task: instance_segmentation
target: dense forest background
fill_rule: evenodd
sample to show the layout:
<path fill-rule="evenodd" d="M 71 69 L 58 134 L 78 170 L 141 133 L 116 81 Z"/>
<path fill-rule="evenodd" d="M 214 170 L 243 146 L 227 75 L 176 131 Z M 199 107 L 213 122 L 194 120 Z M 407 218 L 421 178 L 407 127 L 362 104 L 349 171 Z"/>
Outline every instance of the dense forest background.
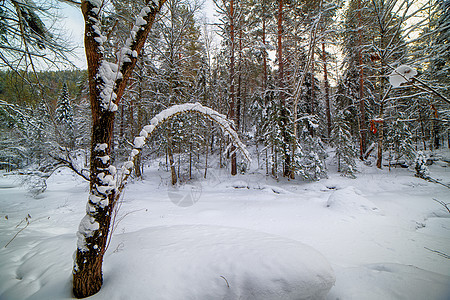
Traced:
<path fill-rule="evenodd" d="M 171 105 L 192 102 L 199 102 L 229 116 L 245 143 L 253 149 L 259 168 L 270 176 L 319 180 L 327 176 L 326 156 L 333 155 L 339 172 L 350 177 L 357 175 L 355 160 L 360 159 L 379 168 L 410 165 L 419 150 L 430 150 L 449 146 L 449 118 L 450 76 L 450 1 L 365 0 L 327 1 L 288 0 L 284 1 L 215 0 L 219 20 L 218 24 L 210 24 L 200 18 L 201 4 L 193 0 L 168 0 L 165 5 L 148 38 L 118 109 L 114 137 L 112 159 L 117 162 L 125 161 L 134 138 L 153 116 Z M 91 124 L 87 70 L 56 70 L 51 63 L 51 72 L 34 66 L 51 49 L 62 53 L 68 49 L 55 49 L 49 41 L 56 37 L 42 24 L 31 21 L 42 12 L 35 4 L 34 15 L 24 13 L 32 4 L 17 8 L 15 1 L 5 1 L 0 11 L 1 62 L 0 81 L 0 168 L 46 179 L 57 167 L 66 166 L 88 179 Z M 159 130 L 136 163 L 135 176 L 142 176 L 142 162 L 153 157 L 165 157 L 164 168 L 171 172 L 172 184 L 207 176 L 208 164 L 231 168 L 232 173 L 248 171 L 248 163 L 237 154 L 213 124 L 196 116 L 179 116 Z M 109 39 L 104 45 L 105 56 L 112 61 L 118 60 L 115 53 L 125 41 L 120 38 L 129 31 L 142 4 L 138 1 L 110 1 L 104 9 L 101 24 Z M 388 78 L 400 65 L 406 65 L 419 73 L 399 87 L 392 87 Z M 33 34 L 29 41 L 21 41 L 16 29 L 20 25 Z M 220 44 L 213 43 L 213 34 L 220 35 Z M 45 184 L 38 185 L 38 190 L 45 188 Z"/>

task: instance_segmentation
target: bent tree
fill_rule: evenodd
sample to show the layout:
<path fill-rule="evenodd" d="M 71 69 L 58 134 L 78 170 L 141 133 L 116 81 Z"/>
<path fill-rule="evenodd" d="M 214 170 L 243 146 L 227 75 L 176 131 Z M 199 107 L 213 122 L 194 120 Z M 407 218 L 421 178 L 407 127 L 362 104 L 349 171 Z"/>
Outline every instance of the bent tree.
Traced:
<path fill-rule="evenodd" d="M 107 34 L 102 32 L 101 18 L 105 4 L 103 0 L 82 0 L 81 7 L 85 22 L 85 49 L 88 67 L 89 91 L 92 119 L 91 153 L 90 160 L 90 193 L 85 216 L 79 225 L 77 248 L 74 261 L 73 276 L 73 292 L 76 297 L 87 297 L 94 294 L 100 290 L 102 283 L 102 263 L 113 209 L 112 205 L 115 195 L 115 185 L 114 180 L 115 170 L 110 161 L 111 145 L 113 133 L 114 120 L 118 105 L 123 95 L 127 82 L 136 64 L 138 56 L 142 49 L 157 15 L 166 0 L 145 0 L 144 5 L 137 17 L 125 43 L 116 53 L 115 62 L 111 62 L 106 59 L 104 45 L 107 40 Z"/>
<path fill-rule="evenodd" d="M 146 142 L 156 130 L 162 124 L 181 114 L 196 113 L 216 123 L 221 128 L 224 135 L 229 137 L 231 141 L 230 147 L 239 149 L 247 160 L 251 160 L 250 156 L 244 145 L 239 138 L 237 133 L 234 128 L 234 122 L 229 119 L 224 115 L 208 107 L 203 106 L 199 103 L 186 103 L 184 104 L 172 106 L 162 111 L 151 120 L 149 125 L 146 125 L 140 132 L 139 136 L 134 139 L 133 149 L 130 154 L 127 160 L 123 165 L 116 177 L 116 190 L 113 204 L 111 205 L 114 206 L 118 200 L 122 191 L 123 190 L 132 171 L 136 160 Z"/>
<path fill-rule="evenodd" d="M 128 160 L 119 173 L 111 163 L 110 159 L 114 120 L 118 105 L 124 92 L 128 80 L 136 63 L 138 57 L 157 14 L 166 0 L 145 1 L 145 5 L 137 17 L 124 46 L 116 54 L 116 62 L 110 62 L 105 59 L 103 44 L 107 41 L 107 37 L 102 34 L 100 17 L 102 12 L 103 4 L 102 0 L 87 0 L 82 2 L 82 10 L 85 20 L 85 46 L 88 66 L 90 98 L 92 118 L 92 126 L 90 168 L 90 191 L 85 215 L 81 221 L 77 235 L 77 249 L 74 257 L 73 278 L 73 295 L 81 299 L 97 293 L 100 289 L 103 281 L 102 269 L 103 257 L 106 250 L 108 237 L 110 232 L 111 218 L 117 201 L 133 168 L 134 161 L 149 135 L 162 123 L 181 113 L 198 113 L 216 122 L 230 138 L 233 144 L 243 151 L 248 159 L 248 154 L 233 128 L 233 123 L 224 116 L 213 110 L 197 104 L 187 104 L 171 107 L 161 112 L 140 132 L 140 136 L 135 139 L 134 148 Z"/>

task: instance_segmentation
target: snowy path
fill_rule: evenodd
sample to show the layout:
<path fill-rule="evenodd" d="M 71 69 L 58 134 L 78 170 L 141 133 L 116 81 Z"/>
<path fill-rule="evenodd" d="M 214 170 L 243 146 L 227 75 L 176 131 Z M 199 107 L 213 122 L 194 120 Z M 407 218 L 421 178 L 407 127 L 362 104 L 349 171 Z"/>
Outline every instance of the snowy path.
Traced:
<path fill-rule="evenodd" d="M 146 295 L 153 299 L 217 299 L 236 299 L 263 299 L 248 291 L 262 291 L 261 287 L 253 289 L 258 281 L 275 282 L 269 271 L 284 273 L 285 277 L 265 292 L 283 290 L 284 295 L 298 295 L 292 299 L 302 298 L 294 279 L 301 278 L 301 268 L 294 267 L 304 260 L 290 252 L 288 246 L 252 255 L 237 246 L 246 243 L 248 249 L 265 248 L 277 238 L 277 245 L 290 245 L 300 250 L 306 244 L 317 250 L 330 262 L 336 276 L 336 282 L 326 299 L 450 299 L 450 260 L 430 250 L 450 254 L 450 216 L 433 198 L 448 202 L 450 193 L 447 188 L 413 177 L 410 171 L 402 169 L 390 171 L 365 168 L 356 181 L 331 174 L 329 179 L 315 183 L 277 182 L 259 174 L 254 174 L 232 178 L 218 170 L 211 170 L 208 181 L 168 192 L 165 179 L 168 175 L 152 168 L 145 172 L 146 180 L 129 185 L 124 196 L 121 215 L 127 215 L 118 225 L 112 242 L 105 259 L 105 284 L 102 291 L 92 299 L 127 299 L 127 295 Z M 50 179 L 48 191 L 34 199 L 9 178 L 0 178 L 0 270 L 0 299 L 67 299 L 71 297 L 70 288 L 72 254 L 75 249 L 77 225 L 83 216 L 87 195 L 87 185 L 63 171 Z M 434 177 L 450 183 L 450 169 L 432 165 L 431 171 Z M 7 247 L 2 248 L 26 223 L 16 227 L 30 213 L 32 222 Z M 193 205 L 184 208 L 171 202 L 179 202 L 177 196 L 192 195 Z M 245 274 L 249 269 L 264 277 L 252 281 L 245 280 Z M 167 253 L 165 258 L 155 259 L 158 253 Z M 280 253 L 279 257 L 268 253 Z M 214 279 L 206 277 L 214 273 Z M 226 287 L 226 278 L 231 288 Z"/>

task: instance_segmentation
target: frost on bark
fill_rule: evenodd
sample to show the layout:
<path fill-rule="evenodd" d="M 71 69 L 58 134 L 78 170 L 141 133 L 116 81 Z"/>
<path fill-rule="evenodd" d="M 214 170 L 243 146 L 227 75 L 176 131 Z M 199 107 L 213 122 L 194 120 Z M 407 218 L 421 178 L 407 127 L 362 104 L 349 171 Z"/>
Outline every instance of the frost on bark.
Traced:
<path fill-rule="evenodd" d="M 136 64 L 137 58 L 145 42 L 157 14 L 166 0 L 145 1 L 145 5 L 137 17 L 124 46 L 116 53 L 116 62 L 110 62 L 105 59 L 103 45 L 107 39 L 106 35 L 101 32 L 101 19 L 103 0 L 86 0 L 82 2 L 81 7 L 85 21 L 85 48 L 88 67 L 89 88 L 93 127 L 91 141 L 90 182 L 90 194 L 86 209 L 86 214 L 79 225 L 77 249 L 74 255 L 73 282 L 73 292 L 75 297 L 82 298 L 95 294 L 100 290 L 103 281 L 102 272 L 103 256 L 105 252 L 112 212 L 114 208 L 115 190 L 115 168 L 111 165 L 110 156 L 115 114 L 130 76 Z"/>

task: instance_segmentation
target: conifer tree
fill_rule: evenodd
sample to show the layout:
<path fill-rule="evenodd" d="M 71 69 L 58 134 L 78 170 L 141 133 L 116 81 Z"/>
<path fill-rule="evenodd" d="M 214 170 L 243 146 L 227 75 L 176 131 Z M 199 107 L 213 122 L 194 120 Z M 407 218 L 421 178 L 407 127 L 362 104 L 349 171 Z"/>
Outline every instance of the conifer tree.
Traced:
<path fill-rule="evenodd" d="M 349 126 L 346 120 L 345 112 L 339 112 L 335 118 L 333 128 L 331 134 L 331 142 L 335 149 L 335 156 L 337 163 L 337 171 L 342 173 L 344 176 L 348 176 L 354 178 L 356 169 L 355 159 L 357 155 L 356 151 L 355 151 Z"/>
<path fill-rule="evenodd" d="M 57 102 L 57 107 L 55 113 L 55 119 L 60 128 L 59 129 L 63 137 L 68 138 L 64 142 L 65 146 L 70 148 L 74 148 L 75 144 L 74 137 L 74 121 L 73 108 L 70 102 L 70 98 L 67 85 L 68 84 L 64 83 L 62 89 L 60 96 Z"/>
<path fill-rule="evenodd" d="M 420 178 L 425 179 L 429 178 L 429 170 L 427 166 L 426 161 L 427 159 L 425 155 L 422 151 L 418 151 L 416 156 L 415 163 L 415 169 L 416 173 L 415 176 Z"/>
<path fill-rule="evenodd" d="M 327 178 L 327 172 L 325 163 L 325 159 L 327 155 L 323 144 L 318 134 L 319 127 L 317 118 L 314 116 L 304 116 L 301 126 L 302 130 L 300 134 L 299 142 L 299 146 L 295 154 L 296 174 L 300 175 L 304 180 L 313 181 L 317 181 L 321 179 Z"/>
<path fill-rule="evenodd" d="M 387 136 L 385 146 L 385 151 L 393 152 L 394 156 L 390 155 L 395 160 L 396 164 L 404 163 L 408 166 L 415 156 L 415 152 L 413 146 L 413 135 L 410 129 L 410 125 L 406 122 L 405 113 L 399 112 L 397 117 L 392 121 L 387 129 Z"/>
<path fill-rule="evenodd" d="M 449 98 L 450 94 L 450 35 L 450 1 L 447 0 L 439 2 L 439 10 L 440 16 L 437 22 L 437 32 L 436 39 L 434 42 L 434 50 L 437 54 L 437 57 L 433 60 L 432 65 L 431 71 L 437 79 L 444 87 L 444 92 Z"/>

